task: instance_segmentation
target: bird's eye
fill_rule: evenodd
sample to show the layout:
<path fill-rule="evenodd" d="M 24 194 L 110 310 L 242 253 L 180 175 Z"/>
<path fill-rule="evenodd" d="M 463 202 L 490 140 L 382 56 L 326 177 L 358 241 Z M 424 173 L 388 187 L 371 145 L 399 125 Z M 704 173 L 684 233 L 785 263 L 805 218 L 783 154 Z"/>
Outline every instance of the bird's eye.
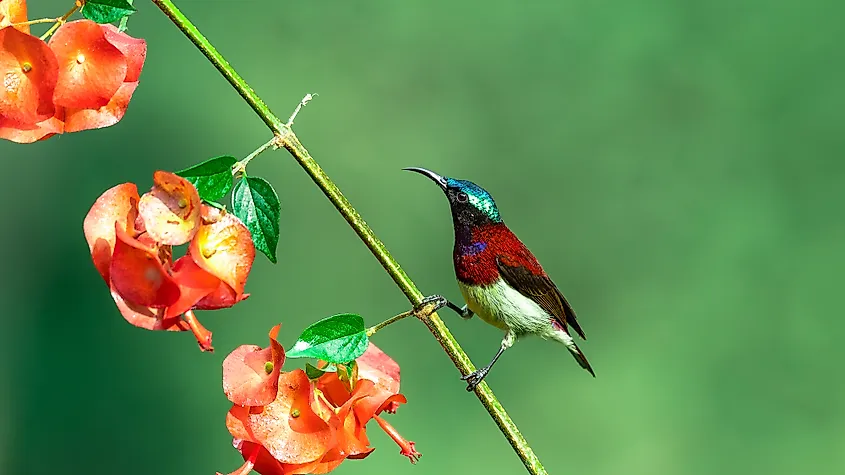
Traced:
<path fill-rule="evenodd" d="M 456 197 L 458 202 L 462 203 L 466 203 L 468 200 L 468 196 L 467 194 L 463 192 L 459 192 Z"/>

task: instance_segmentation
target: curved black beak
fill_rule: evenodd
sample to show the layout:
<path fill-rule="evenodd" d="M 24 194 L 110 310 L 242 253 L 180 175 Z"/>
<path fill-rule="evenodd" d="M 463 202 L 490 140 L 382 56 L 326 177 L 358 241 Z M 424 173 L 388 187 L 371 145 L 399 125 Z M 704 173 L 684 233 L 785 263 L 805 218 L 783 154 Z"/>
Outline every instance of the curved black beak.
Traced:
<path fill-rule="evenodd" d="M 424 168 L 414 167 L 407 167 L 402 170 L 416 172 L 421 174 L 429 178 L 435 182 L 445 191 L 447 187 L 447 181 L 446 177 L 441 176 L 434 172 Z"/>

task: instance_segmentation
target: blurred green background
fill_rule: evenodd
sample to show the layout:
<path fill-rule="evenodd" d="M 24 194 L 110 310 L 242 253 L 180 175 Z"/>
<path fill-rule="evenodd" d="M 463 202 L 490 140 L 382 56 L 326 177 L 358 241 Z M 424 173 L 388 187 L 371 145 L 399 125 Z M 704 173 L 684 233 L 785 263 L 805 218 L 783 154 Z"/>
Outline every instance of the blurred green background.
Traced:
<path fill-rule="evenodd" d="M 845 383 L 842 376 L 844 318 L 839 297 L 845 260 L 843 218 L 845 71 L 840 3 L 649 0 L 640 2 L 532 1 L 182 1 L 177 2 L 280 116 L 286 117 L 306 92 L 320 94 L 297 118 L 296 132 L 424 292 L 460 299 L 451 264 L 452 231 L 446 200 L 431 182 L 399 170 L 414 165 L 478 182 L 495 196 L 505 220 L 532 249 L 575 307 L 590 340 L 581 345 L 599 375 L 595 380 L 578 368 L 562 346 L 537 340 L 519 343 L 503 357 L 488 380 L 551 474 L 831 474 L 845 471 Z M 215 354 L 201 354 L 190 335 L 145 331 L 124 323 L 90 261 L 81 227 L 85 212 L 103 190 L 127 180 L 148 188 L 154 169 L 176 170 L 219 154 L 244 156 L 270 137 L 262 123 L 188 40 L 151 3 L 139 0 L 129 33 L 148 39 L 149 52 L 140 85 L 125 119 L 113 128 L 58 137 L 33 145 L 0 144 L 6 178 L 0 194 L 3 203 L 0 368 L 4 414 L 0 429 L 0 474 L 209 474 L 241 465 L 223 422 L 229 405 L 220 388 L 221 361 L 237 344 L 265 344 L 268 328 L 282 321 L 281 341 L 289 346 L 304 327 L 322 317 L 345 311 L 361 313 L 370 324 L 407 309 L 409 304 L 332 206 L 284 150 L 263 155 L 249 167 L 275 184 L 283 204 L 279 265 L 259 257 L 247 287 L 254 296 L 234 309 L 199 315 L 214 334 Z M 382 331 L 374 341 L 402 364 L 403 390 L 410 402 L 390 421 L 426 455 L 414 468 L 375 426 L 370 431 L 376 451 L 368 460 L 343 463 L 337 474 L 521 473 L 522 465 L 430 334 L 418 322 L 406 321 Z M 499 331 L 447 312 L 441 314 L 477 365 L 487 362 L 499 345 Z M 30 0 L 30 18 L 62 15 L 71 2 Z"/>

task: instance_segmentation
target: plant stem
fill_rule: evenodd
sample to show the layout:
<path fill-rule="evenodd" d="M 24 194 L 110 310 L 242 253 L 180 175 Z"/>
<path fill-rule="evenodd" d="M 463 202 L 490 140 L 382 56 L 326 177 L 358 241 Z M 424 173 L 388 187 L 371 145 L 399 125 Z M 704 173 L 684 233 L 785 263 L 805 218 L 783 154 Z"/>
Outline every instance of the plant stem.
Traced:
<path fill-rule="evenodd" d="M 232 167 L 232 175 L 235 176 L 242 173 L 245 173 L 246 167 L 251 160 L 268 149 L 274 146 L 278 146 L 279 137 L 274 135 L 270 140 L 251 153 L 243 159 L 235 163 Z"/>
<path fill-rule="evenodd" d="M 387 326 L 410 316 L 414 314 L 413 310 L 404 312 L 394 316 L 367 329 L 366 333 L 368 337 L 370 337 L 383 328 Z"/>
<path fill-rule="evenodd" d="M 423 295 L 360 215 L 300 142 L 289 126 L 272 113 L 267 105 L 196 28 L 185 15 L 181 13 L 171 0 L 151 0 L 193 42 L 238 92 L 279 139 L 282 147 L 286 148 L 342 215 L 414 306 L 421 303 Z M 547 474 L 540 461 L 487 384 L 483 382 L 475 388 L 475 393 L 522 461 L 529 473 L 534 475 Z M 459 370 L 464 375 L 475 371 L 475 367 L 446 326 L 436 313 L 420 317 Z"/>
<path fill-rule="evenodd" d="M 228 62 L 208 41 L 182 12 L 169 0 L 151 0 L 197 47 L 239 93 L 242 97 L 261 118 L 270 129 L 275 132 L 281 131 L 284 124 L 269 108 L 264 102 L 246 82 L 231 66 Z"/>
<path fill-rule="evenodd" d="M 51 26 L 52 27 L 39 38 L 43 41 L 56 31 L 68 18 L 80 8 L 80 4 L 78 2 L 74 7 L 61 17 L 55 20 L 55 24 Z"/>

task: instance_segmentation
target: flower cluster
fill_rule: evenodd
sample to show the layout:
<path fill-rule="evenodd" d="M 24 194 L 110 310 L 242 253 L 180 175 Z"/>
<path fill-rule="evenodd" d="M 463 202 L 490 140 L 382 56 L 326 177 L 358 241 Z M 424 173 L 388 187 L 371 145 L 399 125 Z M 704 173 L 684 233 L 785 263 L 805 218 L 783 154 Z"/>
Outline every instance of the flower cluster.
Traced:
<path fill-rule="evenodd" d="M 0 90 L 0 137 L 19 143 L 29 143 L 45 139 L 53 135 L 111 126 L 121 120 L 136 88 L 146 55 L 146 41 L 128 36 L 109 23 L 101 25 L 89 20 L 80 20 L 66 23 L 58 28 L 47 43 L 29 33 L 29 27 L 26 23 L 26 5 L 24 0 L 0 0 L 0 74 L 3 86 Z"/>
<path fill-rule="evenodd" d="M 223 363 L 223 389 L 232 405 L 225 422 L 233 438 L 233 444 L 243 457 L 246 463 L 230 475 L 248 474 L 252 469 L 263 475 L 322 474 L 334 469 L 347 459 L 362 459 L 374 450 L 369 444 L 366 429 L 367 422 L 374 419 L 400 447 L 401 453 L 415 463 L 420 456 L 413 443 L 400 436 L 396 430 L 378 414 L 385 412 L 393 413 L 407 399 L 399 393 L 399 365 L 371 342 L 364 354 L 348 367 L 338 364 L 336 372 L 326 372 L 312 380 L 301 368 L 286 373 L 280 370 L 286 355 L 277 340 L 279 325 L 270 330 L 270 346 L 263 349 L 254 345 L 244 345 L 234 350 Z"/>
<path fill-rule="evenodd" d="M 211 333 L 199 324 L 192 310 L 228 308 L 249 296 L 243 291 L 255 257 L 255 251 L 250 232 L 238 218 L 222 210 L 202 204 L 196 189 L 190 182 L 172 173 L 156 171 L 152 190 L 140 197 L 135 184 L 125 183 L 107 190 L 95 202 L 84 220 L 84 233 L 96 268 L 105 281 L 120 312 L 130 324 L 151 330 L 192 331 L 203 350 L 212 350 Z M 171 247 L 189 243 L 187 254 L 173 262 Z"/>

